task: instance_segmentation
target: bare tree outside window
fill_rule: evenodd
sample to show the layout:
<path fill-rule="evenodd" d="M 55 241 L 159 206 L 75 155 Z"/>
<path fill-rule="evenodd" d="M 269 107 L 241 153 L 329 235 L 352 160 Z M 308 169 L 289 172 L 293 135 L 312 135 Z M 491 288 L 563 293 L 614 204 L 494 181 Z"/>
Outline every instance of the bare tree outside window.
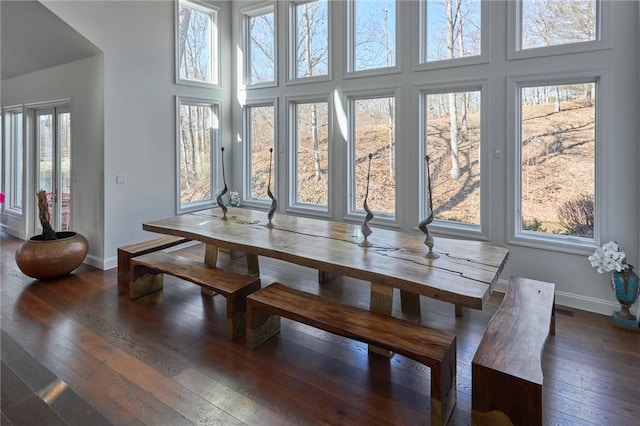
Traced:
<path fill-rule="evenodd" d="M 329 51 L 328 42 L 328 5 L 327 0 L 317 0 L 312 2 L 307 2 L 295 5 L 295 31 L 296 36 L 295 45 L 295 53 L 296 63 L 295 78 L 301 78 L 323 75 L 328 75 L 328 55 Z"/>
<path fill-rule="evenodd" d="M 217 84 L 217 12 L 187 1 L 180 1 L 178 8 L 178 74 L 180 80 Z"/>
<path fill-rule="evenodd" d="M 299 103 L 295 105 L 296 141 L 296 202 L 300 203 L 326 207 L 328 200 L 328 181 L 327 177 L 328 153 L 328 102 L 314 102 L 312 103 Z"/>
<path fill-rule="evenodd" d="M 275 107 L 272 105 L 254 106 L 247 107 L 248 131 L 249 140 L 247 141 L 249 149 L 249 175 L 250 177 L 249 198 L 258 199 L 268 199 L 267 191 L 270 160 L 270 149 L 275 147 Z M 272 172 L 271 190 L 276 193 L 277 180 L 274 174 L 276 169 L 274 164 Z"/>
<path fill-rule="evenodd" d="M 190 104 L 186 101 L 182 101 L 179 107 L 180 133 L 179 148 L 180 190 L 180 198 L 181 206 L 185 207 L 191 203 L 213 199 L 212 188 L 212 166 L 211 162 L 213 145 L 212 136 L 212 129 L 217 131 L 217 113 L 212 105 L 202 105 Z"/>
<path fill-rule="evenodd" d="M 481 55 L 481 0 L 424 0 L 426 4 L 426 28 L 425 57 L 427 61 L 437 61 Z"/>
<path fill-rule="evenodd" d="M 595 147 L 596 143 L 595 122 L 596 115 L 595 82 L 546 86 L 522 87 L 520 92 L 521 108 L 521 223 L 522 230 L 593 238 L 595 175 Z M 556 103 L 562 107 L 556 112 Z"/>
<path fill-rule="evenodd" d="M 523 0 L 522 5 L 522 48 L 525 49 L 559 45 L 580 42 L 592 41 L 597 39 L 597 0 Z"/>
<path fill-rule="evenodd" d="M 353 23 L 353 61 L 354 71 L 358 71 L 396 66 L 396 2 L 385 0 L 354 0 L 353 11 L 354 18 Z"/>
<path fill-rule="evenodd" d="M 477 91 L 429 94 L 424 95 L 426 142 L 426 151 L 430 158 L 431 185 L 433 206 L 436 219 L 476 225 L 480 225 L 480 184 L 481 180 L 480 165 L 481 130 L 481 92 Z M 456 155 L 456 163 L 459 179 L 451 179 L 452 160 L 451 145 L 452 129 L 461 127 L 457 134 Z M 467 103 L 466 112 L 467 122 L 464 127 L 452 119 L 451 111 L 461 109 L 463 103 Z M 451 108 L 450 102 L 456 103 L 456 108 Z"/>
<path fill-rule="evenodd" d="M 361 211 L 366 189 L 368 165 L 368 155 L 373 154 L 371 165 L 368 205 L 374 211 L 389 215 L 395 215 L 395 202 L 396 198 L 395 179 L 395 144 L 389 137 L 394 134 L 394 122 L 392 113 L 390 118 L 390 111 L 395 110 L 395 97 L 381 97 L 379 98 L 357 99 L 352 102 L 353 108 L 353 124 L 354 146 L 352 157 L 355 182 L 355 195 L 352 199 L 352 210 Z"/>
<path fill-rule="evenodd" d="M 275 16 L 273 11 L 268 12 L 248 17 L 248 37 L 249 43 L 248 47 L 249 51 L 248 53 L 249 63 L 247 64 L 249 73 L 249 84 L 254 84 L 275 82 L 276 63 L 275 26 Z"/>

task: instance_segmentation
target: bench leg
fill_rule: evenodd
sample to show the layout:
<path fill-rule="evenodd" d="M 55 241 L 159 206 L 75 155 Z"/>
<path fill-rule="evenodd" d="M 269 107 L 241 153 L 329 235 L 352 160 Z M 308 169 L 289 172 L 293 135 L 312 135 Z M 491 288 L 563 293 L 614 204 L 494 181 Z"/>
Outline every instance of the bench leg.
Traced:
<path fill-rule="evenodd" d="M 455 317 L 462 317 L 463 315 L 463 306 L 455 304 Z"/>
<path fill-rule="evenodd" d="M 227 299 L 227 339 L 230 341 L 234 341 L 245 335 L 247 328 L 247 321 L 246 310 L 247 306 L 246 299 L 247 295 L 260 289 L 261 285 L 259 280 L 256 281 L 242 290 L 228 296 Z"/>
<path fill-rule="evenodd" d="M 431 370 L 431 399 L 430 403 L 431 417 L 431 425 L 447 425 L 457 401 L 456 379 L 457 375 L 457 348 L 455 339 L 450 347 L 448 352 L 439 367 L 433 367 Z"/>
<path fill-rule="evenodd" d="M 280 332 L 280 325 L 281 321 L 279 315 L 272 315 L 268 312 L 252 305 L 250 301 L 247 301 L 247 318 L 246 341 L 246 347 L 250 349 L 254 349 L 266 341 Z"/>
<path fill-rule="evenodd" d="M 370 311 L 386 315 L 391 316 L 393 300 L 393 287 L 379 283 L 371 282 L 370 299 Z M 368 345 L 368 349 L 370 353 L 374 353 L 389 358 L 393 356 L 393 352 L 373 345 Z"/>
<path fill-rule="evenodd" d="M 129 299 L 137 299 L 148 294 L 155 292 L 163 288 L 163 273 L 158 273 L 142 266 L 134 266 L 133 270 L 132 279 L 129 286 Z"/>

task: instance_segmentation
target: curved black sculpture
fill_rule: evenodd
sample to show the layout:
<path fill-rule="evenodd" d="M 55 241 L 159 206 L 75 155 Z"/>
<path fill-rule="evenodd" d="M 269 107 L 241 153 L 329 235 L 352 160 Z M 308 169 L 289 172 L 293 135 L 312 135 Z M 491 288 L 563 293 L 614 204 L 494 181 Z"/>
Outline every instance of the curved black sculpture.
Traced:
<path fill-rule="evenodd" d="M 428 193 L 429 213 L 427 217 L 419 223 L 418 228 L 425 234 L 425 238 L 424 243 L 428 248 L 428 252 L 423 256 L 430 259 L 437 259 L 439 256 L 433 252 L 434 242 L 434 238 L 429 232 L 427 225 L 431 223 L 434 219 L 434 215 L 432 201 L 432 197 L 431 182 L 429 168 L 429 155 L 425 156 L 427 181 Z"/>
<path fill-rule="evenodd" d="M 217 194 L 219 195 L 215 198 L 218 205 L 223 211 L 223 215 L 222 220 L 227 220 L 227 208 L 222 199 L 222 198 L 228 191 L 225 174 L 224 159 L 224 147 L 221 147 L 221 156 L 222 168 L 222 172 L 224 187 L 222 191 Z"/>
<path fill-rule="evenodd" d="M 364 237 L 363 241 L 359 243 L 359 246 L 364 247 L 370 247 L 371 243 L 367 240 L 368 236 L 372 234 L 372 230 L 368 225 L 368 223 L 374 216 L 368 205 L 369 184 L 370 180 L 370 172 L 371 162 L 373 155 L 371 152 L 368 157 L 369 159 L 368 165 L 367 180 L 365 195 L 363 203 L 363 209 L 365 210 L 366 214 L 365 218 L 361 227 L 361 231 Z"/>
<path fill-rule="evenodd" d="M 270 159 L 268 180 L 267 193 L 268 197 L 272 200 L 271 206 L 268 212 L 268 223 L 266 226 L 273 229 L 274 226 L 272 222 L 272 219 L 277 209 L 277 201 L 272 192 L 270 188 L 272 167 L 273 148 L 270 148 Z"/>

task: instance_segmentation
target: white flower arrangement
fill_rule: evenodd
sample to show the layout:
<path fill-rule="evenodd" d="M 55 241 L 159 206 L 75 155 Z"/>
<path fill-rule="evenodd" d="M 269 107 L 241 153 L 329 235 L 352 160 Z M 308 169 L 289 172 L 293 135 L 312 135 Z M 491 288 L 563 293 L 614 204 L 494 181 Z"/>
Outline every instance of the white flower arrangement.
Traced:
<path fill-rule="evenodd" d="M 633 267 L 626 263 L 626 254 L 620 250 L 618 244 L 612 241 L 611 241 L 596 249 L 594 253 L 590 256 L 588 258 L 592 266 L 597 268 L 597 272 L 601 274 L 615 271 L 616 272 L 622 272 Z"/>
<path fill-rule="evenodd" d="M 240 204 L 240 199 L 239 192 L 237 191 L 230 191 L 228 195 L 229 197 L 229 205 L 235 207 L 239 206 Z"/>

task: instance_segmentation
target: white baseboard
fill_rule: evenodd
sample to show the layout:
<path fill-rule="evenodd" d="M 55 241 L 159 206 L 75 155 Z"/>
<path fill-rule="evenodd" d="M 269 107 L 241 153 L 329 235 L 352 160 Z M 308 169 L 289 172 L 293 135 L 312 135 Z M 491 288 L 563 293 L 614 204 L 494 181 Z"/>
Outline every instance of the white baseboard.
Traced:
<path fill-rule="evenodd" d="M 582 310 L 605 315 L 610 315 L 615 311 L 620 311 L 620 306 L 618 303 L 609 301 L 560 291 L 556 291 L 555 294 L 556 297 L 555 302 L 559 305 Z M 494 290 L 505 294 L 507 286 L 507 280 L 499 280 L 494 287 Z M 631 312 L 637 316 L 638 307 L 636 302 L 635 309 L 631 307 Z"/>

